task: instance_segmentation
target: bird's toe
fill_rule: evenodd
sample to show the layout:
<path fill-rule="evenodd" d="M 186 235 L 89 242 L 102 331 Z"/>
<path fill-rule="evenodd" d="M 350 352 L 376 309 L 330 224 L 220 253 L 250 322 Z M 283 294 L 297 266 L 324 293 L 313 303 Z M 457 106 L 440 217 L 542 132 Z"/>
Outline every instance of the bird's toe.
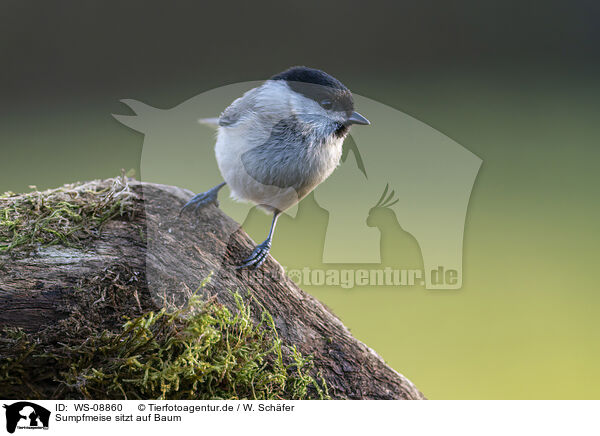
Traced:
<path fill-rule="evenodd" d="M 236 266 L 236 269 L 250 268 L 255 269 L 259 268 L 263 264 L 267 257 L 269 253 L 270 249 L 270 244 L 263 243 L 259 245 L 254 249 L 252 253 L 248 258 L 244 259 L 241 265 Z"/>
<path fill-rule="evenodd" d="M 180 215 L 187 210 L 193 208 L 194 213 L 195 212 L 204 207 L 210 204 L 215 204 L 218 208 L 219 203 L 216 195 L 210 192 L 202 193 L 196 195 L 183 206 L 180 211 Z"/>

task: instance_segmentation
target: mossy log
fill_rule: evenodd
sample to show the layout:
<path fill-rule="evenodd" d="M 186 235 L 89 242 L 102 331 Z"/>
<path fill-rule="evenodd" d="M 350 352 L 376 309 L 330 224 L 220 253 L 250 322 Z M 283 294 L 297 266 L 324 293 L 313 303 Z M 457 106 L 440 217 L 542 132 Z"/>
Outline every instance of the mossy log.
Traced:
<path fill-rule="evenodd" d="M 313 357 L 314 369 L 320 373 L 332 398 L 353 399 L 423 399 L 421 392 L 406 378 L 388 366 L 378 354 L 351 335 L 349 331 L 327 307 L 301 289 L 284 274 L 280 265 L 270 256 L 260 269 L 255 271 L 235 269 L 255 244 L 234 221 L 212 204 L 196 213 L 179 214 L 180 207 L 193 195 L 190 191 L 171 186 L 143 183 L 130 179 L 120 178 L 70 186 L 58 190 L 20 195 L 10 194 L 0 198 L 0 265 L 0 329 L 15 328 L 32 334 L 53 329 L 59 342 L 62 328 L 71 328 L 76 318 L 112 330 L 122 325 L 124 316 L 134 317 L 169 304 L 179 305 L 195 291 L 232 310 L 240 307 L 235 292 L 247 297 L 254 322 L 265 311 L 271 314 L 278 335 L 283 344 L 294 347 L 303 355 Z M 20 362 L 25 372 L 29 370 L 26 359 Z M 103 203 L 96 203 L 101 196 Z"/>

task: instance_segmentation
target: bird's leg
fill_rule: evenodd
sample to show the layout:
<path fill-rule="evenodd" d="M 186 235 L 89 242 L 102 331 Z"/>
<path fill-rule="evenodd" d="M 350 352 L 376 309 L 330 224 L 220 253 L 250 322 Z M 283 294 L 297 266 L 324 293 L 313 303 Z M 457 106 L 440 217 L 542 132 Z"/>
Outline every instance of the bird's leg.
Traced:
<path fill-rule="evenodd" d="M 242 264 L 236 267 L 238 269 L 249 267 L 253 269 L 260 267 L 265 260 L 270 250 L 275 227 L 279 214 L 280 216 L 281 211 L 275 210 L 272 221 L 270 230 L 267 239 L 263 242 L 255 247 L 255 248 L 250 256 L 244 260 Z"/>
<path fill-rule="evenodd" d="M 193 207 L 194 211 L 209 204 L 214 204 L 218 207 L 219 206 L 218 197 L 218 193 L 221 188 L 227 183 L 223 182 L 216 186 L 205 192 L 196 195 L 184 205 L 180 212 L 180 216 L 187 208 Z"/>

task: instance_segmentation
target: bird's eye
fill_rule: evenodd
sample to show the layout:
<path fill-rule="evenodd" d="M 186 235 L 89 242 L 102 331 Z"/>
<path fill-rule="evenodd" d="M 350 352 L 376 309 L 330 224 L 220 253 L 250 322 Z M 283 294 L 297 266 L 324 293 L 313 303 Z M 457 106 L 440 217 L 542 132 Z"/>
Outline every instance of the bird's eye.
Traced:
<path fill-rule="evenodd" d="M 329 99 L 325 99 L 320 102 L 320 106 L 327 110 L 330 110 L 333 106 L 333 102 Z"/>

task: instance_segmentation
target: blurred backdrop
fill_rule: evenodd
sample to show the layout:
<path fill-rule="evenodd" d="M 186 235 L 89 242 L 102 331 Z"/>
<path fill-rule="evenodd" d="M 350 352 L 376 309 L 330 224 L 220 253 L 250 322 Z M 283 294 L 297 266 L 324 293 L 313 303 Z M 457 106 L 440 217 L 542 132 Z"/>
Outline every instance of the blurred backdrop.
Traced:
<path fill-rule="evenodd" d="M 600 234 L 599 223 L 600 93 L 599 69 L 600 7 L 597 2 L 444 1 L 396 2 L 346 0 L 342 2 L 252 2 L 54 1 L 42 2 L 3 0 L 0 7 L 0 191 L 28 191 L 30 185 L 48 188 L 75 181 L 114 176 L 133 167 L 139 176 L 143 136 L 117 122 L 110 114 L 131 112 L 118 100 L 129 97 L 159 108 L 170 108 L 202 92 L 232 83 L 264 79 L 290 66 L 301 64 L 320 68 L 337 77 L 358 94 L 389 105 L 435 128 L 484 159 L 470 201 L 464 237 L 464 282 L 461 290 L 432 291 L 421 288 L 354 288 L 304 287 L 330 307 L 352 331 L 433 399 L 597 399 L 600 386 L 600 300 L 598 270 Z M 289 245 L 299 231 L 283 222 L 281 240 L 275 239 L 273 254 L 285 265 L 299 256 Z M 262 240 L 269 217 L 251 214 L 245 226 L 256 240 Z M 307 226 L 328 219 L 322 209 L 309 197 Z M 185 187 L 198 192 L 209 187 L 200 175 L 190 174 Z"/>

